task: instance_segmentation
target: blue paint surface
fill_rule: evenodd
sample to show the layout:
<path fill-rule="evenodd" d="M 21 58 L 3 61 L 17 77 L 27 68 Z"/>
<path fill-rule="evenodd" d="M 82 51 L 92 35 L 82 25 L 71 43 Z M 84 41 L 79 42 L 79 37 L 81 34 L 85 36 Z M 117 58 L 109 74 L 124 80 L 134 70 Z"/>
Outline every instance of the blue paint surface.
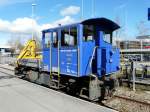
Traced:
<path fill-rule="evenodd" d="M 58 72 L 58 68 L 60 68 L 60 74 L 65 75 L 67 75 L 75 77 L 81 77 L 88 76 L 92 73 L 97 75 L 100 77 L 103 75 L 108 75 L 119 70 L 120 62 L 120 53 L 118 48 L 113 47 L 111 43 L 106 42 L 103 40 L 105 31 L 107 31 L 112 32 L 120 27 L 111 21 L 108 20 L 103 18 L 103 19 L 95 18 L 97 19 L 92 19 L 86 20 L 80 23 L 64 26 L 59 27 L 51 29 L 44 30 L 43 33 L 42 43 L 43 45 L 43 70 L 49 72 L 50 70 L 50 65 L 52 68 L 52 72 Z M 51 58 L 52 62 L 50 62 L 50 48 L 45 48 L 44 45 L 44 33 L 57 31 L 58 33 L 58 40 L 61 41 L 61 33 L 59 32 L 65 28 L 73 27 L 73 26 L 77 28 L 77 45 L 75 46 L 69 46 L 65 47 L 60 45 L 60 50 L 56 47 L 51 46 L 52 51 L 51 55 L 52 59 Z M 96 30 L 94 38 L 94 40 L 90 41 L 84 41 L 83 38 L 83 30 L 84 24 L 91 24 L 96 26 Z M 90 63 L 93 52 L 95 47 L 96 47 L 92 61 L 92 65 L 90 68 Z M 58 51 L 59 51 L 60 56 L 58 57 Z M 51 42 L 54 39 L 50 39 Z M 59 58 L 59 65 L 58 62 L 58 58 Z"/>

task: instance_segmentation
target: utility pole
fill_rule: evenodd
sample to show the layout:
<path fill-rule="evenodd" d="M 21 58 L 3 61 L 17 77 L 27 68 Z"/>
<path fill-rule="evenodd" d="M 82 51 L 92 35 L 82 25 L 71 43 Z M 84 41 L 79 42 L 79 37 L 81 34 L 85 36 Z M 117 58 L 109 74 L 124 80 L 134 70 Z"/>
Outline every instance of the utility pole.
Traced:
<path fill-rule="evenodd" d="M 132 70 L 132 80 L 133 82 L 132 81 L 133 85 L 133 91 L 135 91 L 135 68 L 136 64 L 133 60 L 131 63 L 132 68 L 131 66 Z"/>
<path fill-rule="evenodd" d="M 92 16 L 94 19 L 95 15 L 95 0 L 92 0 Z"/>
<path fill-rule="evenodd" d="M 34 40 L 34 22 L 33 24 L 34 20 L 34 15 L 35 17 L 34 12 L 36 4 L 32 4 L 32 40 Z"/>
<path fill-rule="evenodd" d="M 83 20 L 83 18 L 84 14 L 83 16 L 84 10 L 84 0 L 81 0 L 81 20 Z"/>
<path fill-rule="evenodd" d="M 143 52 L 142 54 L 143 47 L 143 40 L 141 38 L 140 42 L 141 54 L 141 61 L 143 61 Z"/>

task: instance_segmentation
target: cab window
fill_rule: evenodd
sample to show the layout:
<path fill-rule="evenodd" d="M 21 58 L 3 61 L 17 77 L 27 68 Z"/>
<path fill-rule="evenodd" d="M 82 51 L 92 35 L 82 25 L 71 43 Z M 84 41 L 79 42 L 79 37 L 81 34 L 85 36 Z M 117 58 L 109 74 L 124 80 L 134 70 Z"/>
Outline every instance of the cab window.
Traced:
<path fill-rule="evenodd" d="M 93 25 L 84 25 L 83 28 L 83 41 L 90 41 L 94 40 L 94 30 L 95 32 L 94 27 Z"/>
<path fill-rule="evenodd" d="M 69 28 L 65 28 L 61 30 L 61 46 L 76 46 L 77 44 L 77 28 L 76 27 L 73 27 Z"/>
<path fill-rule="evenodd" d="M 113 31 L 112 37 L 113 37 L 112 41 L 112 45 L 115 46 L 119 47 L 118 44 L 119 46 L 118 42 L 118 40 L 120 37 L 119 38 L 120 34 L 119 31 L 120 33 L 120 29 L 117 30 Z"/>
<path fill-rule="evenodd" d="M 51 32 L 47 32 L 46 34 L 45 32 L 45 45 L 44 43 L 45 47 L 45 48 L 49 48 L 50 46 L 50 44 Z"/>
<path fill-rule="evenodd" d="M 103 38 L 104 41 L 108 43 L 112 43 L 112 33 L 109 33 L 105 32 Z"/>
<path fill-rule="evenodd" d="M 58 47 L 58 32 L 53 32 L 53 36 L 52 41 L 53 39 L 52 43 L 53 47 Z"/>

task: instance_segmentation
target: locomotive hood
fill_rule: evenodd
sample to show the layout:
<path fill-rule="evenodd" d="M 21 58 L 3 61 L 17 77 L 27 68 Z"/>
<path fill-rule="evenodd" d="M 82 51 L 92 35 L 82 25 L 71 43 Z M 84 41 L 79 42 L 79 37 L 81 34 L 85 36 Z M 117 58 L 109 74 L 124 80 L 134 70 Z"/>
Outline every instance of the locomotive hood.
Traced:
<path fill-rule="evenodd" d="M 98 25 L 105 29 L 109 29 L 109 31 L 113 31 L 118 29 L 121 27 L 119 25 L 112 21 L 108 19 L 104 18 L 91 18 L 93 19 L 88 19 L 81 22 L 81 24 L 86 25 L 84 24 L 89 25 Z"/>

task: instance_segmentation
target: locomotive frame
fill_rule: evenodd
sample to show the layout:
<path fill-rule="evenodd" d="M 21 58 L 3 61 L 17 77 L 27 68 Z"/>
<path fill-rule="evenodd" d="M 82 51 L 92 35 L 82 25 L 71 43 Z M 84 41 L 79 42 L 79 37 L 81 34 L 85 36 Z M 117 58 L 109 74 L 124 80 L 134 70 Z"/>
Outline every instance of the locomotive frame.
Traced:
<path fill-rule="evenodd" d="M 61 26 L 55 28 L 47 29 L 42 31 L 42 60 L 32 59 L 19 59 L 20 64 L 16 68 L 16 74 L 24 74 L 24 77 L 30 81 L 49 86 L 49 87 L 57 89 L 64 89 L 68 93 L 72 95 L 76 95 L 92 100 L 96 100 L 103 99 L 107 90 L 113 90 L 115 86 L 115 80 L 110 76 L 115 73 L 119 70 L 120 56 L 119 49 L 112 46 L 113 38 L 113 31 L 117 30 L 119 27 L 117 24 L 105 18 L 91 18 L 93 19 L 88 19 L 78 23 L 69 25 Z M 36 66 L 27 65 L 27 63 L 35 61 Z M 104 40 L 105 36 L 109 36 L 109 40 Z"/>

